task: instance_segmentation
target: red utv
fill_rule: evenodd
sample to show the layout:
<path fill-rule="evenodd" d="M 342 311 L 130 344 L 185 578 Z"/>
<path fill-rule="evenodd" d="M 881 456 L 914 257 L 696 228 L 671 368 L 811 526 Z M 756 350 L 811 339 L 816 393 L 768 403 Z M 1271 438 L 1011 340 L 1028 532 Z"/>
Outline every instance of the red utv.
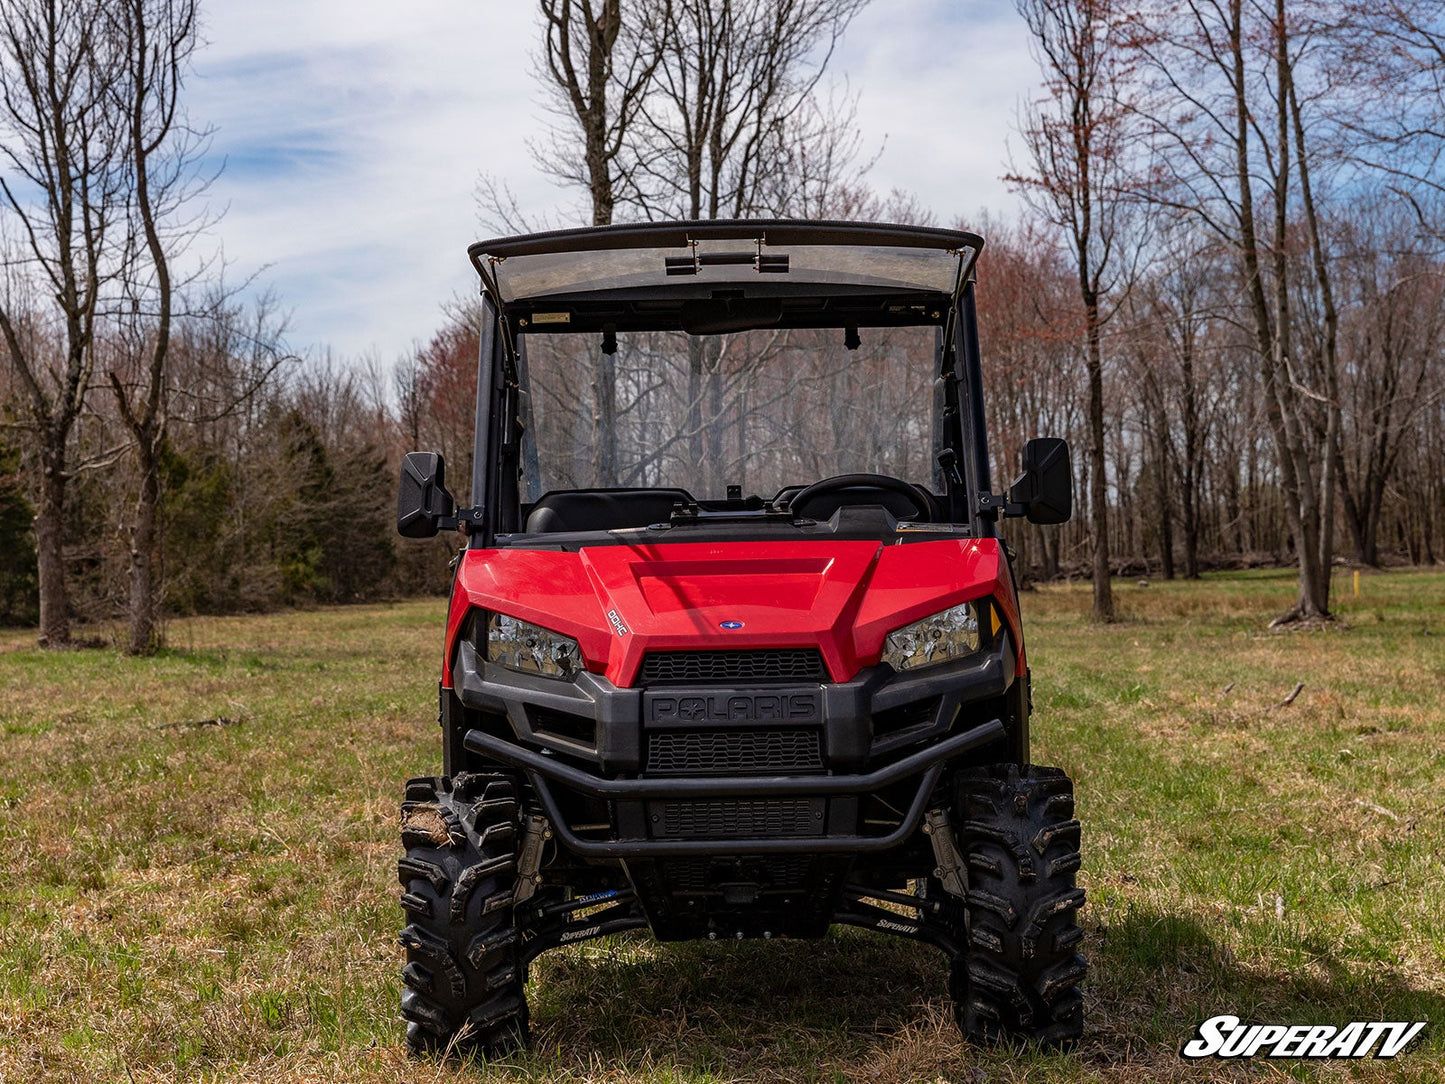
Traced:
<path fill-rule="evenodd" d="M 456 510 L 437 453 L 410 453 L 402 466 L 398 530 L 412 538 L 458 528 L 465 536 L 452 590 L 440 686 L 443 774 L 409 781 L 402 810 L 403 1014 L 413 1050 L 499 1049 L 526 1038 L 526 968 L 546 948 L 646 926 L 659 940 L 822 937 L 837 922 L 928 942 L 949 955 L 958 1022 L 968 1036 L 1068 1043 L 1081 1035 L 1078 823 L 1065 773 L 1029 764 L 1029 674 L 1009 553 L 996 532 L 1000 513 L 1056 524 L 1071 514 L 1070 462 L 1062 440 L 1032 440 L 1008 495 L 994 494 L 986 445 L 973 274 L 982 239 L 953 230 L 843 222 L 711 221 L 592 228 L 497 239 L 469 249 L 483 288 L 470 508 Z"/>

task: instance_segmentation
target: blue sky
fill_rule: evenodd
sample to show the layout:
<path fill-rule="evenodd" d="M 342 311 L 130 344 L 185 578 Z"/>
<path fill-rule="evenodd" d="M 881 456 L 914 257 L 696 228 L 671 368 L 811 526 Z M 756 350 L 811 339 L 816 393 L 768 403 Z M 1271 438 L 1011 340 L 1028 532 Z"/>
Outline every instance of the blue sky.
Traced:
<path fill-rule="evenodd" d="M 473 191 L 483 170 L 509 185 L 526 213 L 565 223 L 578 199 L 538 174 L 525 143 L 548 123 L 533 65 L 540 33 L 531 0 L 421 0 L 411 5 L 353 0 L 211 0 L 206 12 L 206 44 L 187 89 L 193 120 L 216 128 L 211 154 L 227 164 L 207 196 L 222 216 L 202 246 L 223 250 L 231 280 L 260 272 L 259 282 L 274 288 L 291 314 L 290 341 L 300 351 L 329 347 L 346 359 L 371 355 L 388 364 L 436 329 L 445 300 L 476 289 L 464 249 L 481 234 Z M 944 222 L 1017 206 L 999 179 L 1020 98 L 1033 92 L 1036 78 L 1024 31 L 1009 0 L 874 0 L 852 26 L 830 70 L 859 94 L 858 121 L 865 147 L 885 147 L 870 179 L 878 189 L 909 189 Z"/>

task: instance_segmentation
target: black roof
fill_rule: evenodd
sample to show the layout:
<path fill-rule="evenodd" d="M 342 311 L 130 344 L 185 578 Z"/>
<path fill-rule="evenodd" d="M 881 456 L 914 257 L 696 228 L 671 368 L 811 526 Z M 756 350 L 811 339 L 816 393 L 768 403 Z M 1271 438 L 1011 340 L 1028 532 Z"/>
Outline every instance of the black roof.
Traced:
<path fill-rule="evenodd" d="M 825 326 L 936 323 L 941 309 L 962 287 L 984 242 L 977 235 L 963 231 L 887 223 L 774 219 L 770 220 L 715 220 L 628 224 L 553 231 L 493 239 L 470 245 L 468 252 L 488 292 L 525 328 L 562 331 L 598 328 L 677 329 L 700 333 L 750 326 Z"/>
<path fill-rule="evenodd" d="M 467 250 L 472 259 L 632 248 L 686 247 L 690 239 L 748 239 L 764 234 L 770 244 L 887 246 L 942 249 L 981 248 L 984 240 L 976 234 L 964 231 L 912 225 L 855 221 L 778 219 L 740 220 L 717 219 L 608 225 L 549 231 L 504 237 L 473 243 Z"/>

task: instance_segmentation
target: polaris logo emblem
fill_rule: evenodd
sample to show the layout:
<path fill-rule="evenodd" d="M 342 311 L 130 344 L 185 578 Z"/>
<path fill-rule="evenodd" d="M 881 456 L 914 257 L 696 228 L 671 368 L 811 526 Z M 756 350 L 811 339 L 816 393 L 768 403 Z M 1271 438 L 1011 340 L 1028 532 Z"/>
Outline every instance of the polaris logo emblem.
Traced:
<path fill-rule="evenodd" d="M 625 636 L 629 634 L 629 630 L 625 623 L 616 610 L 611 608 L 606 615 L 616 634 L 620 636 Z"/>
<path fill-rule="evenodd" d="M 601 925 L 595 925 L 577 930 L 571 930 L 563 932 L 559 940 L 559 945 L 577 940 L 584 939 L 594 936 L 600 933 L 602 928 Z"/>
<path fill-rule="evenodd" d="M 726 630 L 736 630 L 744 627 L 744 622 L 733 620 L 719 622 L 719 627 Z"/>
<path fill-rule="evenodd" d="M 648 699 L 647 720 L 652 723 L 732 722 L 737 721 L 770 722 L 817 722 L 821 716 L 818 693 L 776 693 L 689 695 L 654 695 Z"/>
<path fill-rule="evenodd" d="M 1215 1058 L 1224 1059 L 1278 1058 L 1331 1059 L 1344 1058 L 1361 1059 L 1373 1053 L 1376 1059 L 1394 1059 L 1426 1026 L 1426 1022 L 1351 1022 L 1340 1028 L 1327 1025 L 1245 1025 L 1234 1015 L 1218 1015 L 1200 1024 L 1193 1038 L 1182 1047 L 1181 1056 L 1187 1059 Z"/>

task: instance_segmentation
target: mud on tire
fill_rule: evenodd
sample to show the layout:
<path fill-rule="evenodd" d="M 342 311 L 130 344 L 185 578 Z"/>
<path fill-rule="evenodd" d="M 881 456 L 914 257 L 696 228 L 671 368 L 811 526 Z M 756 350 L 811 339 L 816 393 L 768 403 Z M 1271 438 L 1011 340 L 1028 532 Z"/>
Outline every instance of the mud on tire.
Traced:
<path fill-rule="evenodd" d="M 502 775 L 462 774 L 453 778 L 425 777 L 409 780 L 401 813 L 401 836 L 406 855 L 397 864 L 404 923 L 399 939 L 406 952 L 400 1013 L 407 1021 L 406 1042 L 413 1053 L 456 1051 L 494 1057 L 525 1043 L 528 1015 L 523 990 L 525 979 L 513 909 L 519 839 L 518 804 L 512 780 Z"/>
<path fill-rule="evenodd" d="M 1078 985 L 1087 970 L 1084 958 L 1077 950 L 1084 935 L 1076 920 L 1085 893 L 1074 884 L 1079 862 L 1080 824 L 1074 819 L 1073 784 L 1061 770 L 1038 766 L 995 765 L 969 772 L 959 779 L 953 827 L 968 873 L 966 948 L 953 963 L 950 985 L 959 1026 L 966 1036 L 977 1041 L 1033 1041 L 1050 1046 L 1072 1045 L 1082 1035 L 1082 1005 Z"/>

